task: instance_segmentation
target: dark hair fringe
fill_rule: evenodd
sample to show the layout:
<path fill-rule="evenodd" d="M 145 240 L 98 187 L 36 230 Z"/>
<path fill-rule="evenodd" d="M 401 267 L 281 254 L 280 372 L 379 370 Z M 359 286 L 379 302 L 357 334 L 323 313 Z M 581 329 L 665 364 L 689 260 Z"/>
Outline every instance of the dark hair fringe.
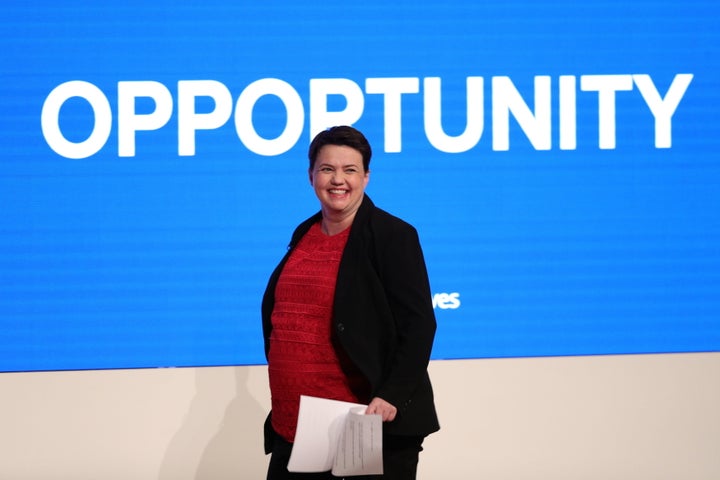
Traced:
<path fill-rule="evenodd" d="M 350 126 L 344 125 L 329 128 L 317 134 L 311 143 L 308 150 L 309 168 L 313 169 L 318 154 L 321 148 L 327 145 L 347 146 L 356 150 L 362 155 L 364 171 L 368 172 L 372 153 L 371 147 L 365 136 L 358 130 Z"/>

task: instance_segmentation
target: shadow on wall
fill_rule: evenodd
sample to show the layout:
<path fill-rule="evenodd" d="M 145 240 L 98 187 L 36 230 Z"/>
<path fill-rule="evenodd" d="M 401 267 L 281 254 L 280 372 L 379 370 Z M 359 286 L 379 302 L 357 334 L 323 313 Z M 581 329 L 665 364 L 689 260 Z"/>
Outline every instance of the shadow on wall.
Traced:
<path fill-rule="evenodd" d="M 159 471 L 158 480 L 216 480 L 248 478 L 265 478 L 267 461 L 263 451 L 262 428 L 267 411 L 250 393 L 248 386 L 249 369 L 242 367 L 196 368 L 196 393 L 180 428 L 171 440 Z"/>

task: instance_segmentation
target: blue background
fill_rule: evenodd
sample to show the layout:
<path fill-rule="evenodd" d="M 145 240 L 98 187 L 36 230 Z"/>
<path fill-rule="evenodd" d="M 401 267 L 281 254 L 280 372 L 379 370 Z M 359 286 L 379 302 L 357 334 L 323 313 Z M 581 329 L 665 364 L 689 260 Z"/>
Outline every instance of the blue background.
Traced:
<path fill-rule="evenodd" d="M 3 2 L 0 12 L 0 371 L 260 364 L 264 362 L 258 305 L 268 276 L 284 252 L 293 227 L 319 208 L 306 177 L 310 78 L 348 78 L 363 88 L 366 77 L 418 77 L 421 94 L 402 96 L 402 152 L 384 153 L 382 95 L 365 95 L 364 115 L 355 125 L 366 133 L 375 150 L 368 193 L 379 206 L 413 223 L 420 232 L 434 293 L 460 293 L 460 309 L 436 309 L 438 328 L 433 359 L 707 351 L 720 350 L 720 170 L 719 149 L 720 34 L 716 2 L 621 1 L 562 2 L 363 2 L 352 5 L 281 1 L 251 2 Z M 177 154 L 177 81 L 213 79 L 225 84 L 235 100 L 249 83 L 269 76 L 289 82 L 303 98 L 306 120 L 302 137 L 288 153 L 270 158 L 250 152 L 237 137 L 232 119 L 218 130 L 197 132 L 195 156 L 182 157 Z M 653 118 L 637 88 L 617 94 L 616 149 L 598 148 L 598 93 L 577 91 L 577 149 L 559 150 L 557 132 L 557 80 L 559 75 L 634 74 L 650 74 L 662 96 L 677 73 L 695 75 L 672 119 L 672 149 L 654 148 Z M 43 103 L 54 87 L 71 80 L 90 81 L 105 93 L 113 110 L 113 129 L 105 148 L 87 159 L 69 160 L 52 151 L 39 126 Z M 534 76 L 549 75 L 553 83 L 553 148 L 537 152 L 514 120 L 510 121 L 510 150 L 492 151 L 491 77 L 508 75 L 532 109 Z M 448 134 L 459 134 L 465 126 L 465 77 L 485 78 L 484 133 L 478 145 L 463 154 L 442 153 L 430 146 L 423 128 L 422 78 L 443 78 L 443 127 Z M 135 157 L 117 156 L 117 82 L 156 80 L 173 92 L 174 116 L 162 130 L 137 133 Z M 70 141 L 82 141 L 93 127 L 92 109 L 83 101 L 71 100 L 61 110 L 60 126 Z M 254 125 L 267 139 L 278 136 L 286 122 L 283 105 L 267 96 L 254 109 Z"/>

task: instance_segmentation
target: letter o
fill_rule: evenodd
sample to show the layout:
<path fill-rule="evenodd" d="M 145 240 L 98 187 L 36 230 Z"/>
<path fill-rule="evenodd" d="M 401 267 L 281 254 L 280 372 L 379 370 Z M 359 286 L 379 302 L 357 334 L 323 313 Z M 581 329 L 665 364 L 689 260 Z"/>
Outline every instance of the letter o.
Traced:
<path fill-rule="evenodd" d="M 108 100 L 101 90 L 93 84 L 83 81 L 70 81 L 59 85 L 50 92 L 43 105 L 41 115 L 41 125 L 43 134 L 47 143 L 55 152 L 64 157 L 74 159 L 86 158 L 96 153 L 104 146 L 108 139 L 112 128 L 112 114 L 110 105 Z M 62 106 L 71 97 L 79 97 L 85 99 L 90 105 L 94 113 L 94 124 L 92 132 L 86 140 L 77 143 L 68 141 L 60 130 L 59 121 L 59 113 Z"/>
<path fill-rule="evenodd" d="M 274 156 L 282 154 L 289 150 L 296 144 L 302 133 L 304 121 L 304 109 L 301 98 L 297 92 L 291 85 L 284 81 L 272 78 L 264 78 L 256 81 L 248 85 L 240 95 L 236 103 L 236 109 L 234 118 L 237 135 L 246 147 L 253 152 L 265 156 Z M 258 135 L 252 123 L 252 115 L 253 107 L 260 98 L 266 95 L 273 95 L 278 97 L 286 107 L 287 119 L 283 132 L 276 139 L 266 139 Z"/>

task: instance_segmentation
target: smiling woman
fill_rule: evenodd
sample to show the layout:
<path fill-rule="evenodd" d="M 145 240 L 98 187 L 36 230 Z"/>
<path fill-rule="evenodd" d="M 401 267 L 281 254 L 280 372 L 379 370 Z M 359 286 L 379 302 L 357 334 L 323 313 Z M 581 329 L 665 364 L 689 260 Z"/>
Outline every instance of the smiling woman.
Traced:
<path fill-rule="evenodd" d="M 262 311 L 264 336 L 272 401 L 272 411 L 266 422 L 266 452 L 272 452 L 268 476 L 272 480 L 297 478 L 287 467 L 294 439 L 301 395 L 367 404 L 366 414 L 379 415 L 383 421 L 383 467 L 386 477 L 399 480 L 415 478 L 418 459 L 424 438 L 439 428 L 427 369 L 436 327 L 426 267 L 416 231 L 411 225 L 377 208 L 365 194 L 372 151 L 364 135 L 353 127 L 341 126 L 326 130 L 316 136 L 309 148 L 309 178 L 320 204 L 320 211 L 301 224 L 293 235 L 289 251 L 272 274 L 263 299 Z M 323 478 L 333 478 L 329 472 Z"/>
<path fill-rule="evenodd" d="M 320 149 L 314 166 L 309 171 L 310 181 L 321 204 L 323 218 L 321 226 L 324 233 L 330 235 L 339 233 L 350 226 L 359 207 L 369 180 L 369 171 L 364 168 L 362 154 L 351 147 L 336 145 L 326 145 Z"/>

